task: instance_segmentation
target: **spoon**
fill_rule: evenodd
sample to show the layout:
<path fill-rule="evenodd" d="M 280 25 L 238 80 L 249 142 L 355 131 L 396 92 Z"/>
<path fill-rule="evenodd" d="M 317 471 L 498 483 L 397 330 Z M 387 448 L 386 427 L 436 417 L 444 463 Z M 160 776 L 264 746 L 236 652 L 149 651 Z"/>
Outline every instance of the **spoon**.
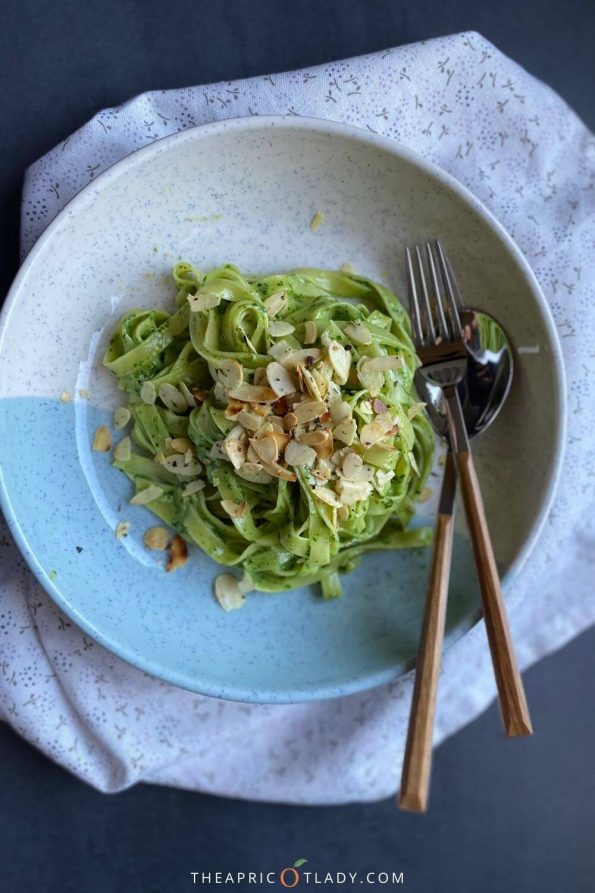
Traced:
<path fill-rule="evenodd" d="M 435 527 L 430 573 L 416 671 L 400 790 L 400 807 L 411 811 L 424 812 L 427 806 L 432 752 L 433 728 L 438 680 L 443 642 L 454 527 L 454 501 L 456 489 L 456 470 L 450 448 L 447 453 Z M 513 374 L 513 360 L 511 347 L 505 332 L 496 320 L 485 312 L 466 308 L 459 311 L 469 358 L 467 372 L 458 387 L 467 433 L 471 439 L 484 431 L 497 416 L 509 393 Z M 436 432 L 448 441 L 448 422 L 442 388 L 430 384 L 418 371 L 414 379 L 419 398 L 425 401 L 429 418 Z"/>

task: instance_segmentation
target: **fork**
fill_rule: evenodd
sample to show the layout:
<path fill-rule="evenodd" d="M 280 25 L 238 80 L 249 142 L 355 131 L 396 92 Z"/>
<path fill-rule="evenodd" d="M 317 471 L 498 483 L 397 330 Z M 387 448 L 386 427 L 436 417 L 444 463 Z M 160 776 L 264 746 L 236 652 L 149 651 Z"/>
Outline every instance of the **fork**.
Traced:
<path fill-rule="evenodd" d="M 478 481 L 457 388 L 467 371 L 467 355 L 457 305 L 461 305 L 459 290 L 446 255 L 440 243 L 426 243 L 425 248 L 430 284 L 428 285 L 420 246 L 415 249 L 415 264 L 411 252 L 407 248 L 407 271 L 410 286 L 413 336 L 418 356 L 422 363 L 421 371 L 428 381 L 443 389 L 449 429 L 449 439 L 460 483 L 480 587 L 484 618 L 505 729 L 510 737 L 532 734 L 532 726 L 511 637 L 497 568 Z M 416 267 L 420 298 L 416 282 Z"/>

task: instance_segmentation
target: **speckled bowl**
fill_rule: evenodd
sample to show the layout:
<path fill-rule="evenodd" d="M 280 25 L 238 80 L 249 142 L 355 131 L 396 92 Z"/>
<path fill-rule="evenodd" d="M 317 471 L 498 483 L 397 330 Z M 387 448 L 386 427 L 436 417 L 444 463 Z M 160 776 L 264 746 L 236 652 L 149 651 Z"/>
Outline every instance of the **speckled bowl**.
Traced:
<path fill-rule="evenodd" d="M 269 272 L 301 266 L 339 267 L 344 262 L 404 293 L 402 262 L 404 242 L 439 235 L 448 248 L 468 300 L 501 319 L 520 351 L 512 394 L 500 419 L 477 444 L 480 472 L 496 553 L 507 582 L 527 558 L 550 504 L 559 467 L 564 424 L 563 377 L 559 347 L 550 314 L 531 271 L 515 245 L 479 202 L 446 174 L 389 140 L 338 124 L 294 118 L 248 118 L 187 130 L 130 155 L 83 190 L 47 229 L 23 265 L 2 312 L 0 338 L 0 448 L 2 506 L 17 541 L 35 574 L 60 607 L 91 636 L 129 662 L 170 682 L 210 695 L 258 702 L 290 702 L 347 694 L 391 679 L 408 667 L 416 651 L 429 557 L 423 550 L 365 556 L 360 568 L 344 579 L 344 598 L 325 603 L 313 589 L 277 595 L 252 594 L 242 610 L 225 615 L 212 596 L 212 582 L 220 568 L 195 547 L 185 568 L 166 575 L 155 553 L 146 553 L 141 538 L 154 519 L 146 509 L 129 506 L 130 482 L 110 465 L 110 455 L 91 452 L 92 433 L 99 424 L 110 423 L 119 395 L 100 358 L 117 319 L 130 307 L 169 305 L 175 295 L 168 275 L 173 262 L 184 257 L 205 270 L 230 260 L 246 270 Z M 478 617 L 478 600 L 466 534 L 462 525 L 457 535 L 448 621 L 448 642 L 462 635 Z M 133 522 L 129 538 L 119 541 L 113 533 L 119 519 Z M 315 211 L 324 211 L 324 222 L 316 232 L 308 225 Z M 422 506 L 416 524 L 431 520 L 432 503 Z M 76 395 L 72 404 L 59 401 L 64 390 Z"/>

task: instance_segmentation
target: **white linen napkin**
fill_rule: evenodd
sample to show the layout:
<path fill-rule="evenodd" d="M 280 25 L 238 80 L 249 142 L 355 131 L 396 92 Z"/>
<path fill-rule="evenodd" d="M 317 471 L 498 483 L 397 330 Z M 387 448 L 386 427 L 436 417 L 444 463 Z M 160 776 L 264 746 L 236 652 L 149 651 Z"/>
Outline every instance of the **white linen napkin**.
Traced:
<path fill-rule="evenodd" d="M 297 72 L 145 94 L 117 108 L 103 111 L 27 171 L 23 200 L 22 245 L 25 253 L 57 212 L 90 180 L 136 148 L 184 128 L 224 118 L 260 114 L 305 115 L 333 119 L 381 133 L 410 147 L 442 166 L 469 187 L 507 227 L 533 266 L 554 314 L 563 343 L 569 388 L 569 432 L 565 466 L 555 505 L 536 550 L 508 597 L 514 637 L 523 668 L 560 646 L 595 621 L 595 600 L 591 597 L 595 542 L 594 506 L 595 308 L 595 139 L 562 100 L 477 34 L 465 33 Z M 69 770 L 103 791 L 116 791 L 141 780 L 250 799 L 318 804 L 384 798 L 398 786 L 412 682 L 411 675 L 369 692 L 331 701 L 287 706 L 255 706 L 209 699 L 169 686 L 129 666 L 93 642 L 58 611 L 33 578 L 3 525 L 0 531 L 0 715 L 23 736 Z M 492 701 L 496 692 L 482 623 L 445 654 L 437 714 L 436 741 L 440 741 L 470 721 Z"/>

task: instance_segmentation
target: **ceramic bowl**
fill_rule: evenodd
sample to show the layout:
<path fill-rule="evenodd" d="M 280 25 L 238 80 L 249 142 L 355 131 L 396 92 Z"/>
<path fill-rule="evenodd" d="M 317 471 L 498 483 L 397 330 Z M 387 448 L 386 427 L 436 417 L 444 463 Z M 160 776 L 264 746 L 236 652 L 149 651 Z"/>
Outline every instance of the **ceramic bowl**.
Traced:
<path fill-rule="evenodd" d="M 438 235 L 447 248 L 468 302 L 495 315 L 505 326 L 517 351 L 517 371 L 509 401 L 494 427 L 476 442 L 478 466 L 496 553 L 506 585 L 525 561 L 547 514 L 560 465 L 564 425 L 563 373 L 558 342 L 550 313 L 531 270 L 510 238 L 480 203 L 447 174 L 391 141 L 347 126 L 307 119 L 254 117 L 190 129 L 135 152 L 84 189 L 46 230 L 24 263 L 2 311 L 0 337 L 0 448 L 2 505 L 14 535 L 32 569 L 53 599 L 84 631 L 125 660 L 172 683 L 210 695 L 256 702 L 292 702 L 343 695 L 390 680 L 411 665 L 418 641 L 429 557 L 427 551 L 368 554 L 357 571 L 344 578 L 344 597 L 325 603 L 314 588 L 276 595 L 253 593 L 242 609 L 226 615 L 212 596 L 214 578 L 222 569 L 194 547 L 184 568 L 166 575 L 159 555 L 143 548 L 143 533 L 155 520 L 146 508 L 129 506 L 131 483 L 111 465 L 109 455 L 91 451 L 93 433 L 99 424 L 110 424 L 121 395 L 100 359 L 118 318 L 130 307 L 171 306 L 174 296 L 169 269 L 181 257 L 205 270 L 229 261 L 252 272 L 282 271 L 301 266 L 339 267 L 346 262 L 404 295 L 403 245 Z M 461 521 L 456 539 L 446 643 L 460 637 L 478 617 L 478 598 L 467 535 Z M 113 532 L 120 519 L 133 523 L 128 538 L 119 541 Z M 432 502 L 421 506 L 415 523 L 432 523 Z M 308 225 L 318 210 L 325 217 L 316 231 Z M 64 390 L 75 395 L 72 403 L 60 402 Z M 438 489 L 438 469 L 430 483 Z"/>

